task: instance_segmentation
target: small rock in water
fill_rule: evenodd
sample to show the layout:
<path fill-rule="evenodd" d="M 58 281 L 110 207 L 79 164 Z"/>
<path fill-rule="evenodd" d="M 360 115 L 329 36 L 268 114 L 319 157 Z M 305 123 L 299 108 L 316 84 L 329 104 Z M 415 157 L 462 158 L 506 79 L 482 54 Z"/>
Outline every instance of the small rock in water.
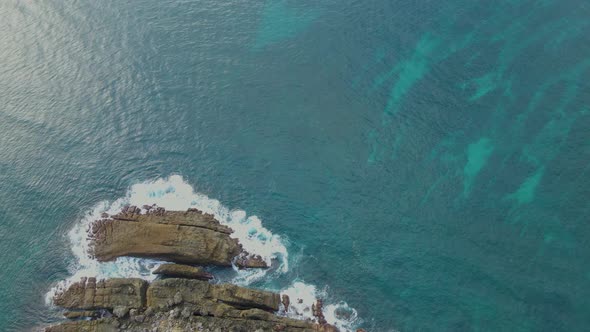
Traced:
<path fill-rule="evenodd" d="M 285 294 L 283 294 L 282 297 L 282 303 L 285 308 L 285 312 L 287 312 L 289 308 L 290 302 L 289 296 Z"/>
<path fill-rule="evenodd" d="M 237 258 L 235 262 L 236 266 L 240 269 L 247 268 L 268 268 L 268 266 L 264 260 L 260 255 L 249 255 L 248 253 L 244 252 L 241 256 Z"/>
<path fill-rule="evenodd" d="M 327 322 L 324 316 L 323 311 L 323 300 L 321 299 L 317 299 L 316 303 L 312 305 L 312 312 L 313 316 L 315 316 L 320 324 L 326 324 Z"/>

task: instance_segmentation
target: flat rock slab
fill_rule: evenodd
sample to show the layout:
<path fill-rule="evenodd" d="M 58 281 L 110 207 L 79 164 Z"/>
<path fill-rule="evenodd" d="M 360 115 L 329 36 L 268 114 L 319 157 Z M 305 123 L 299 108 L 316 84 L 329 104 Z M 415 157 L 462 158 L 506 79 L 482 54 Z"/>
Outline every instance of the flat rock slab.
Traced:
<path fill-rule="evenodd" d="M 185 212 L 175 211 L 161 211 L 145 214 L 140 214 L 138 209 L 132 209 L 133 213 L 126 212 L 118 214 L 109 219 L 96 220 L 91 227 L 89 236 L 91 241 L 91 253 L 98 261 L 110 261 L 122 256 L 143 257 L 188 264 L 230 266 L 234 257 L 241 253 L 242 249 L 237 240 L 230 237 L 231 229 L 222 225 L 209 214 L 204 214 L 197 210 L 190 210 Z"/>
<path fill-rule="evenodd" d="M 152 307 L 164 307 L 176 302 L 188 303 L 202 307 L 206 309 L 218 309 L 217 304 L 222 303 L 234 307 L 239 310 L 256 308 L 271 312 L 279 311 L 280 299 L 279 294 L 271 292 L 246 288 L 228 284 L 211 284 L 205 281 L 184 279 L 165 279 L 152 282 L 147 291 L 147 306 Z M 177 299 L 173 299 L 176 295 Z"/>
<path fill-rule="evenodd" d="M 178 264 L 161 264 L 156 270 L 151 273 L 155 274 L 160 275 L 167 277 L 181 278 L 203 280 L 208 280 L 213 279 L 213 275 L 203 270 L 202 268 L 193 266 Z"/>
<path fill-rule="evenodd" d="M 54 304 L 64 308 L 76 310 L 87 310 L 108 309 L 112 311 L 115 307 L 138 308 L 148 307 L 163 308 L 184 303 L 194 305 L 198 305 L 209 302 L 215 304 L 221 303 L 239 310 L 254 309 L 259 309 L 271 312 L 278 312 L 281 299 L 279 294 L 267 291 L 246 288 L 230 284 L 211 284 L 206 281 L 175 278 L 159 280 L 154 281 L 150 284 L 144 280 L 136 278 L 115 278 L 97 281 L 93 278 L 83 278 L 80 282 L 75 283 L 65 290 L 55 295 Z"/>
<path fill-rule="evenodd" d="M 173 225 L 196 227 L 207 229 L 223 233 L 230 234 L 234 231 L 230 227 L 223 225 L 212 215 L 193 208 L 186 211 L 166 211 L 161 208 L 157 211 L 153 211 L 142 214 L 136 208 L 131 213 L 129 209 L 125 212 L 122 212 L 116 215 L 112 216 L 112 219 L 132 221 L 139 221 L 147 223 L 151 223 Z"/>
<path fill-rule="evenodd" d="M 134 278 L 114 278 L 97 282 L 95 278 L 82 278 L 81 281 L 73 284 L 67 289 L 54 297 L 54 304 L 61 307 L 69 309 L 81 309 L 85 310 L 106 309 L 112 309 L 117 306 L 122 306 L 132 308 L 139 308 L 144 306 L 146 301 L 146 291 L 148 284 L 145 280 Z"/>

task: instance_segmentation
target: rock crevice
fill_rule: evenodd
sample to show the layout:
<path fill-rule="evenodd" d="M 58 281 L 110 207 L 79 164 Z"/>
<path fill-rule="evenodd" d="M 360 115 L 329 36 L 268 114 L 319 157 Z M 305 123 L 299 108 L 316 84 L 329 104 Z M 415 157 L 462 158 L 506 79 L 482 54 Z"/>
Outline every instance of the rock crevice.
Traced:
<path fill-rule="evenodd" d="M 114 331 L 118 330 L 135 331 L 170 331 L 171 326 L 178 331 L 212 331 L 220 328 L 224 331 L 280 331 L 303 332 L 319 331 L 332 332 L 338 330 L 329 324 L 297 320 L 274 314 L 279 310 L 281 299 L 279 294 L 261 290 L 251 289 L 229 284 L 213 284 L 201 280 L 174 278 L 157 280 L 150 283 L 140 279 L 130 278 L 119 278 L 97 281 L 93 278 L 84 278 L 54 297 L 54 304 L 70 310 L 63 315 L 74 320 L 46 328 L 47 332 L 86 331 Z M 243 330 L 249 326 L 253 330 Z"/>

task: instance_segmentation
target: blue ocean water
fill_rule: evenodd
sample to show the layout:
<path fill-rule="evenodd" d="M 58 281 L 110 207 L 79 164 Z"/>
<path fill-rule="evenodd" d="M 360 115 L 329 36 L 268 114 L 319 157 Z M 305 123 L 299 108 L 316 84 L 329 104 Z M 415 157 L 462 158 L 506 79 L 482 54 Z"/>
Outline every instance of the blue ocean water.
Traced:
<path fill-rule="evenodd" d="M 590 82 L 590 4 L 580 0 L 419 1 L 377 0 L 169 1 L 5 0 L 0 5 L 0 331 L 27 330 L 59 319 L 59 314 L 45 303 L 45 295 L 57 282 L 71 276 L 77 266 L 69 233 L 98 204 L 128 196 L 131 186 L 178 175 L 197 192 L 218 200 L 224 206 L 258 216 L 266 229 L 282 238 L 289 253 L 289 271 L 252 284 L 264 288 L 282 287 L 297 279 L 326 290 L 332 304 L 343 300 L 359 314 L 354 324 L 375 331 L 586 331 L 590 325 L 590 222 Z"/>

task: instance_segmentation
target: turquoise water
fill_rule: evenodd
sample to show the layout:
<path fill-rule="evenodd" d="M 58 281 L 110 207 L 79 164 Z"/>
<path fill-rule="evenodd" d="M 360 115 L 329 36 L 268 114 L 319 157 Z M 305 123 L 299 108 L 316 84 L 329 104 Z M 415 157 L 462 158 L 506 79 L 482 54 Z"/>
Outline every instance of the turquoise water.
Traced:
<path fill-rule="evenodd" d="M 357 325 L 376 331 L 586 331 L 590 325 L 590 213 L 590 4 L 584 1 L 372 1 L 159 1 L 7 1 L 0 2 L 0 331 L 19 331 L 57 320 L 60 316 L 43 301 L 53 284 L 71 276 L 77 265 L 68 233 L 97 204 L 126 196 L 131 185 L 179 174 L 195 190 L 221 202 L 224 206 L 258 216 L 269 231 L 282 237 L 289 252 L 289 270 L 251 285 L 257 287 L 282 287 L 297 279 L 325 288 L 332 303 L 344 301 L 358 312 Z"/>

